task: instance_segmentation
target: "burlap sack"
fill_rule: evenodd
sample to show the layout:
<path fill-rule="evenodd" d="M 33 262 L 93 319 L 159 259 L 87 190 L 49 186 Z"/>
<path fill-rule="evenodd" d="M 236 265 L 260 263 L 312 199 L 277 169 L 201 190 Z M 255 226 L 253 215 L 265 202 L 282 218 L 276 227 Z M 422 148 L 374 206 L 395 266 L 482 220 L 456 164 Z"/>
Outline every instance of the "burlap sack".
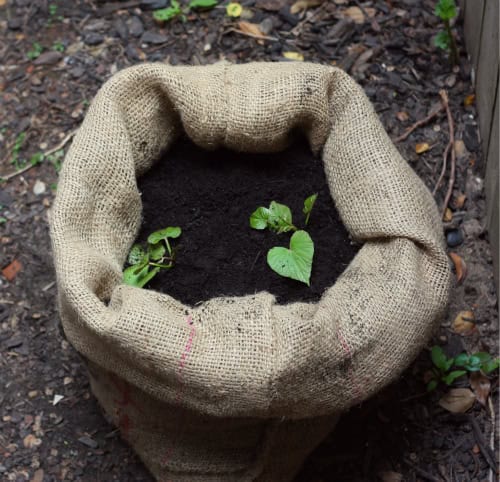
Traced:
<path fill-rule="evenodd" d="M 423 346 L 447 303 L 450 272 L 443 247 L 441 222 L 432 196 L 393 146 L 361 88 L 340 69 L 304 63 L 253 63 L 245 65 L 222 64 L 202 67 L 172 67 L 160 64 L 143 65 L 120 72 L 104 85 L 93 102 L 64 163 L 51 219 L 51 230 L 57 275 L 61 319 L 68 339 L 89 362 L 92 387 L 98 399 L 155 476 L 164 481 L 229 481 L 250 480 L 285 481 L 291 479 L 305 457 L 333 427 L 336 415 L 373 394 L 398 376 Z M 317 303 L 276 304 L 273 295 L 263 292 L 246 297 L 213 299 L 195 307 L 186 306 L 167 295 L 121 284 L 122 266 L 141 224 L 141 199 L 136 180 L 183 131 L 202 148 L 227 147 L 238 151 L 269 152 L 285 148 L 293 129 L 305 133 L 314 152 L 321 152 L 332 196 L 349 232 L 365 244 L 347 269 Z"/>

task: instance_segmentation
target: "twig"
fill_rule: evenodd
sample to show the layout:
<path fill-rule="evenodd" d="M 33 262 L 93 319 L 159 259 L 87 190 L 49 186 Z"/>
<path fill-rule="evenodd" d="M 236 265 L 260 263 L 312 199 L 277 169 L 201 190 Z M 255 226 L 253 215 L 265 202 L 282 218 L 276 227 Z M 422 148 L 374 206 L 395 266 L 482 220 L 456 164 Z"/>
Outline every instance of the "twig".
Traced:
<path fill-rule="evenodd" d="M 237 33 L 246 36 L 260 40 L 265 40 L 277 42 L 279 39 L 275 37 L 273 37 L 262 35 L 258 35 L 247 32 L 245 32 L 241 30 L 233 28 L 231 28 L 226 31 L 226 33 L 231 32 Z"/>
<path fill-rule="evenodd" d="M 431 474 L 423 469 L 422 469 L 414 464 L 409 460 L 407 458 L 403 458 L 403 461 L 419 475 L 423 478 L 429 481 L 434 482 L 442 482 L 437 478 L 435 477 Z"/>
<path fill-rule="evenodd" d="M 437 182 L 436 183 L 434 188 L 432 194 L 435 195 L 439 187 L 440 186 L 445 174 L 447 166 L 447 160 L 449 152 L 451 147 L 451 143 L 449 141 L 443 155 L 443 163 L 440 175 Z"/>
<path fill-rule="evenodd" d="M 494 440 L 495 442 L 495 427 L 496 429 L 495 420 L 495 412 L 491 395 L 488 398 L 488 407 L 490 412 L 491 424 L 490 443 L 490 447 L 491 453 L 495 454 Z M 490 466 L 489 478 L 489 482 L 494 482 L 494 469 Z"/>
<path fill-rule="evenodd" d="M 444 89 L 439 92 L 442 99 L 442 103 L 446 110 L 448 120 L 449 134 L 449 142 L 451 157 L 450 175 L 448 185 L 448 187 L 443 204 L 442 211 L 442 217 L 444 217 L 445 212 L 447 208 L 452 195 L 453 187 L 455 182 L 456 160 L 456 154 L 454 146 L 454 124 L 453 119 L 449 105 L 448 97 L 447 93 Z"/>
<path fill-rule="evenodd" d="M 44 151 L 44 156 L 48 156 L 61 149 L 69 142 L 76 133 L 78 129 L 75 129 L 66 136 L 59 144 L 45 152 Z M 6 182 L 13 178 L 26 172 L 38 164 L 29 164 L 23 168 L 11 173 L 4 176 L 0 176 L 3 182 Z"/>
<path fill-rule="evenodd" d="M 413 131 L 422 126 L 426 124 L 440 113 L 444 109 L 442 104 L 440 107 L 433 111 L 426 117 L 416 122 L 411 126 L 401 135 L 393 140 L 394 143 L 398 143 L 406 139 Z"/>

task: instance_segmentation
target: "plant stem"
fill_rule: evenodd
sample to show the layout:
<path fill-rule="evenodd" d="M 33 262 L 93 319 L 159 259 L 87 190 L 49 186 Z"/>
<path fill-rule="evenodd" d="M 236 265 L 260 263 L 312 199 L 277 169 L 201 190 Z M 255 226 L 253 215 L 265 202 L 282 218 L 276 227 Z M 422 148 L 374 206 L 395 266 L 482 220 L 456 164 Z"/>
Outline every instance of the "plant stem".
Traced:
<path fill-rule="evenodd" d="M 165 237 L 164 240 L 166 244 L 167 250 L 169 254 L 170 257 L 172 257 L 172 252 L 171 247 L 170 245 L 167 237 Z"/>
<path fill-rule="evenodd" d="M 169 265 L 158 264 L 160 263 L 149 262 L 149 266 L 152 266 L 161 268 L 168 269 L 172 268 L 173 264 L 171 263 L 167 264 Z"/>
<path fill-rule="evenodd" d="M 454 35 L 453 35 L 449 20 L 444 20 L 445 27 L 449 37 L 450 41 L 450 61 L 452 65 L 456 65 L 458 62 L 458 53 L 457 46 L 456 44 Z"/>

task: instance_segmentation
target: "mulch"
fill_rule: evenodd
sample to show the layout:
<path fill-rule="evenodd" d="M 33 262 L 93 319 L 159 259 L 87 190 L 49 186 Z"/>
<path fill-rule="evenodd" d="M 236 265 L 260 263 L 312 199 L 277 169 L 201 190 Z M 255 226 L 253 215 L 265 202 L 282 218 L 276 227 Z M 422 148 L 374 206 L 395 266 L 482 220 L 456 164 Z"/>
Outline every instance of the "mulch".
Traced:
<path fill-rule="evenodd" d="M 187 15 L 186 22 L 176 19 L 162 28 L 153 22 L 151 10 L 167 3 L 162 0 L 136 0 L 120 2 L 0 0 L 0 176 L 5 177 L 32 161 L 36 165 L 0 184 L 0 270 L 10 266 L 0 278 L 0 479 L 16 481 L 97 480 L 148 481 L 152 478 L 105 418 L 91 394 L 82 361 L 65 340 L 58 322 L 47 218 L 57 187 L 57 174 L 62 157 L 97 90 L 108 77 L 125 67 L 146 61 L 199 65 L 220 61 L 245 62 L 252 60 L 286 61 L 290 51 L 303 56 L 305 60 L 339 66 L 351 74 L 365 89 L 391 138 L 395 139 L 440 104 L 440 89 L 447 90 L 455 128 L 456 178 L 449 205 L 451 211 L 443 225 L 451 249 L 467 263 L 467 279 L 454 287 L 450 308 L 431 344 L 440 344 L 450 357 L 465 350 L 497 353 L 498 315 L 488 236 L 484 229 L 485 203 L 482 183 L 483 166 L 469 63 L 464 50 L 461 26 L 454 28 L 461 52 L 459 65 L 452 67 L 431 41 L 439 29 L 433 0 L 331 0 L 292 15 L 289 1 L 244 0 L 244 20 L 259 25 L 266 39 L 248 37 L 238 19 L 227 18 L 224 7 Z M 489 480 L 492 459 L 489 451 L 491 427 L 490 411 L 478 403 L 466 414 L 452 415 L 437 404 L 446 388 L 427 394 L 424 377 L 431 364 L 427 350 L 394 383 L 343 417 L 337 430 L 310 456 L 297 480 L 304 481 L 436 480 L 441 481 Z M 448 122 L 444 110 L 396 146 L 432 192 L 435 188 L 448 138 Z M 476 328 L 466 335 L 455 333 L 451 323 L 461 310 L 473 310 Z M 264 196 L 257 192 L 248 204 L 248 210 L 274 199 L 275 191 L 268 187 Z M 290 187 L 304 196 L 324 189 L 318 177 L 318 185 Z M 436 191 L 436 201 L 442 207 L 450 171 Z M 281 200 L 300 210 L 298 198 L 289 197 L 283 185 Z M 324 215 L 320 203 L 311 218 L 311 231 Z M 498 406 L 498 378 L 492 377 L 493 406 Z M 265 234 L 254 232 L 255 242 L 266 251 Z M 36 154 L 58 148 L 38 164 Z M 262 254 L 253 267 L 266 268 Z M 188 224 L 187 219 L 167 223 Z M 468 386 L 465 378 L 455 386 Z M 494 438 L 498 448 L 498 429 Z"/>

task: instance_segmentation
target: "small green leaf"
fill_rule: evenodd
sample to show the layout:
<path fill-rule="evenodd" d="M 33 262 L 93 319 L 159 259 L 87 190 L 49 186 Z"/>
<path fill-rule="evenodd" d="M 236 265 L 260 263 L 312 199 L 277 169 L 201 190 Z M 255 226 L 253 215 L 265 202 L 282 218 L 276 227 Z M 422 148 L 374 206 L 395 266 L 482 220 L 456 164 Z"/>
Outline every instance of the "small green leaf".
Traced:
<path fill-rule="evenodd" d="M 157 231 L 149 235 L 148 239 L 148 243 L 153 244 L 153 245 L 165 239 L 169 238 L 173 239 L 178 238 L 181 234 L 181 227 L 168 227 Z"/>
<path fill-rule="evenodd" d="M 472 366 L 478 366 L 481 364 L 481 360 L 478 356 L 474 355 L 471 355 L 469 359 L 469 365 Z"/>
<path fill-rule="evenodd" d="M 290 249 L 283 247 L 275 247 L 269 250 L 267 256 L 268 265 L 279 275 L 303 282 L 309 286 L 314 250 L 314 244 L 307 231 L 296 231 L 292 236 L 290 240 Z"/>
<path fill-rule="evenodd" d="M 147 263 L 143 268 L 136 272 L 136 266 L 132 266 L 126 269 L 123 274 L 123 282 L 128 285 L 137 287 L 141 288 L 153 278 L 160 270 L 160 268 L 156 267 L 151 270 Z"/>
<path fill-rule="evenodd" d="M 163 258 L 166 252 L 166 248 L 164 244 L 160 242 L 159 242 L 155 244 L 149 244 L 148 247 L 149 256 L 153 261 L 157 261 Z"/>
<path fill-rule="evenodd" d="M 260 230 L 266 229 L 268 225 L 269 213 L 269 209 L 264 207 L 259 207 L 252 213 L 249 220 L 250 226 L 255 229 Z"/>
<path fill-rule="evenodd" d="M 443 371 L 448 371 L 454 364 L 454 359 L 452 358 L 448 359 L 447 359 L 445 366 L 445 370 Z"/>
<path fill-rule="evenodd" d="M 42 162 L 43 162 L 45 156 L 44 155 L 42 152 L 38 152 L 34 154 L 33 154 L 30 159 L 30 164 L 34 166 Z"/>
<path fill-rule="evenodd" d="M 460 353 L 455 359 L 454 364 L 457 366 L 464 366 L 468 364 L 469 360 L 469 356 L 465 353 Z"/>
<path fill-rule="evenodd" d="M 445 31 L 440 31 L 434 38 L 434 45 L 439 48 L 443 50 L 449 50 L 451 45 L 451 40 L 448 33 Z"/>
<path fill-rule="evenodd" d="M 215 7 L 218 3 L 217 0 L 191 0 L 188 6 L 191 9 L 207 9 Z"/>
<path fill-rule="evenodd" d="M 448 21 L 454 18 L 457 14 L 457 10 L 455 0 L 439 0 L 435 8 L 435 15 L 439 17 L 442 21 Z"/>
<path fill-rule="evenodd" d="M 484 373 L 488 374 L 498 369 L 500 365 L 500 359 L 497 358 L 489 361 L 483 364 L 482 369 Z"/>
<path fill-rule="evenodd" d="M 127 261 L 130 265 L 136 265 L 140 263 L 144 258 L 146 254 L 145 250 L 143 248 L 140 244 L 137 244 L 133 245 L 129 253 Z"/>
<path fill-rule="evenodd" d="M 435 366 L 443 371 L 446 371 L 447 359 L 447 358 L 443 351 L 441 347 L 437 346 L 433 346 L 431 352 L 431 359 Z"/>
<path fill-rule="evenodd" d="M 0 224 L 5 224 L 7 222 L 7 218 L 3 217 L 5 216 L 0 216 Z"/>
<path fill-rule="evenodd" d="M 486 352 L 476 352 L 478 353 L 474 353 L 473 356 L 479 359 L 481 363 L 485 363 L 491 360 L 491 358 L 492 358 L 490 354 Z"/>
<path fill-rule="evenodd" d="M 153 16 L 156 20 L 161 21 L 168 21 L 174 18 L 182 13 L 180 6 L 178 2 L 173 0 L 171 2 L 171 7 L 160 9 L 153 12 Z"/>
<path fill-rule="evenodd" d="M 448 374 L 444 377 L 443 378 L 443 382 L 447 385 L 449 385 L 458 378 L 468 373 L 464 370 L 456 370 L 458 371 L 453 371 Z"/>
<path fill-rule="evenodd" d="M 427 391 L 429 392 L 435 390 L 437 388 L 438 382 L 437 380 L 431 380 L 427 385 Z"/>
<path fill-rule="evenodd" d="M 308 224 L 310 215 L 315 203 L 318 196 L 317 192 L 307 198 L 304 202 L 303 212 L 306 216 L 305 221 L 306 226 Z"/>

